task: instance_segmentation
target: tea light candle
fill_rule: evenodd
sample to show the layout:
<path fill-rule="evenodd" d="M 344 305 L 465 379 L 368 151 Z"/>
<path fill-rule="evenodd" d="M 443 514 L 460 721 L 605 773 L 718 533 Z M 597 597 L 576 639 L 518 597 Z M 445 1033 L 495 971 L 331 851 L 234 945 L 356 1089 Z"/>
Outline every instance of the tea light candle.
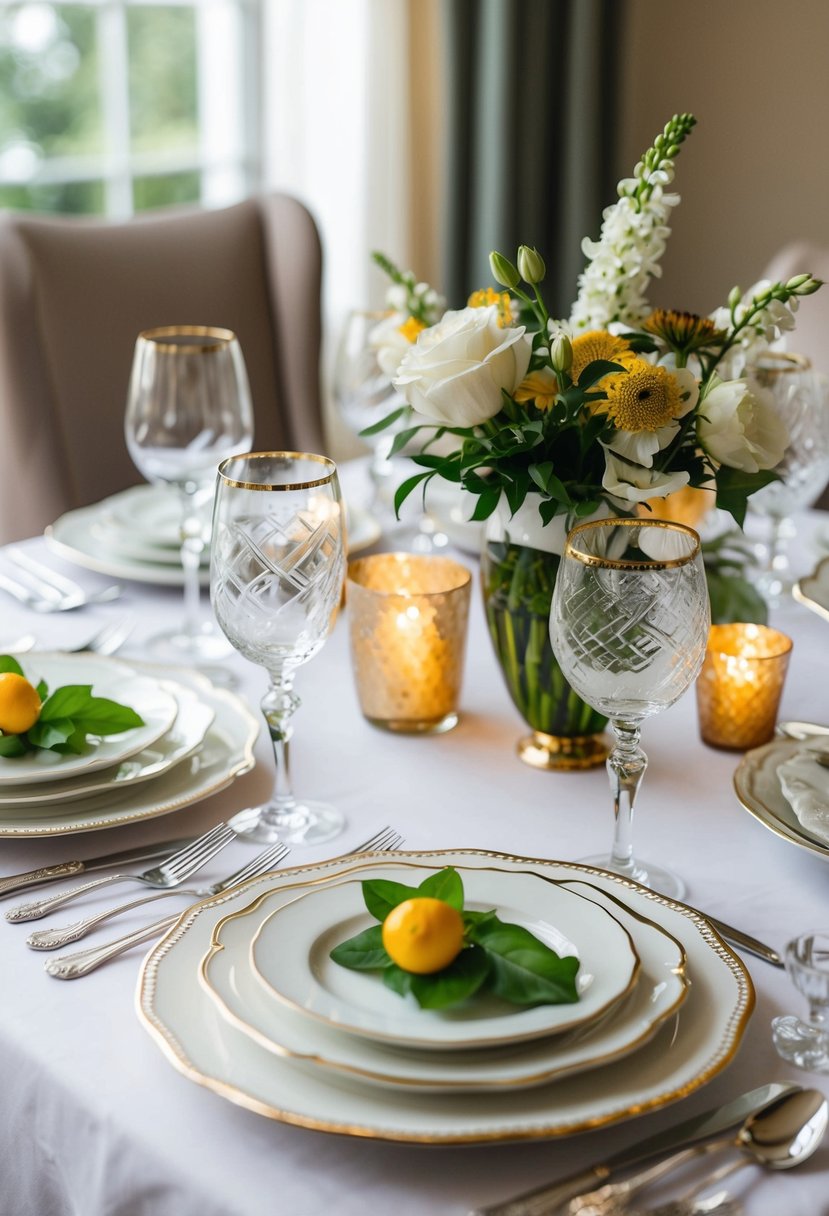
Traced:
<path fill-rule="evenodd" d="M 737 750 L 746 750 L 768 742 L 774 735 L 778 709 L 792 646 L 792 640 L 779 631 L 758 624 L 739 623 L 711 626 L 705 660 L 697 684 L 697 699 L 701 738 L 713 747 Z"/>
<path fill-rule="evenodd" d="M 412 733 L 434 733 L 451 729 L 457 722 L 472 576 L 467 568 L 445 557 L 404 554 L 381 554 L 352 561 L 348 568 L 346 591 L 353 665 L 362 712 L 372 724 L 394 731 Z"/>

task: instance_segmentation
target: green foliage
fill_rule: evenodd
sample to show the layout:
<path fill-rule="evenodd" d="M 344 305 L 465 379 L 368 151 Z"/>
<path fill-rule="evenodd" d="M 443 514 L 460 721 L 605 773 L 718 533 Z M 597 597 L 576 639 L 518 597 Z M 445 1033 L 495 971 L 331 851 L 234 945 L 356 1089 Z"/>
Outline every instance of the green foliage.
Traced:
<path fill-rule="evenodd" d="M 730 532 L 703 543 L 702 549 L 710 601 L 712 624 L 724 624 L 737 621 L 766 624 L 768 613 L 766 602 L 746 576 L 753 562 L 751 551 L 741 533 Z"/>
<path fill-rule="evenodd" d="M 464 894 L 461 876 L 451 866 L 429 875 L 417 888 L 383 879 L 364 881 L 361 885 L 366 908 L 380 923 L 395 907 L 409 899 L 428 897 L 442 900 L 463 914 L 465 945 L 450 965 L 430 975 L 413 974 L 394 964 L 382 945 L 382 922 L 334 947 L 329 957 L 350 970 L 381 971 L 384 984 L 400 995 L 411 994 L 421 1008 L 440 1009 L 455 1006 L 485 989 L 511 1003 L 521 1005 L 571 1003 L 579 1000 L 575 980 L 580 961 L 574 957 L 562 958 L 523 927 L 500 921 L 495 912 L 463 911 Z"/>

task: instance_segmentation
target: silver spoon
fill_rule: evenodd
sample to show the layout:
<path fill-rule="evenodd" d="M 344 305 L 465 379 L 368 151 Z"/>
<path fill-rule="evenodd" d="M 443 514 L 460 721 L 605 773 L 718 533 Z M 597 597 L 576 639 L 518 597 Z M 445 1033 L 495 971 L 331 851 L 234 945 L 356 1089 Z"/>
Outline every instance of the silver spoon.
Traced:
<path fill-rule="evenodd" d="M 619 1206 L 648 1184 L 664 1177 L 678 1167 L 696 1158 L 729 1148 L 738 1148 L 745 1155 L 715 1174 L 707 1175 L 705 1186 L 753 1162 L 775 1171 L 795 1167 L 813 1154 L 823 1138 L 829 1119 L 829 1104 L 822 1093 L 814 1089 L 799 1089 L 787 1093 L 746 1119 L 735 1137 L 717 1140 L 683 1150 L 639 1172 L 624 1182 L 608 1185 L 574 1199 L 563 1209 L 567 1215 L 600 1216 L 618 1211 Z"/>

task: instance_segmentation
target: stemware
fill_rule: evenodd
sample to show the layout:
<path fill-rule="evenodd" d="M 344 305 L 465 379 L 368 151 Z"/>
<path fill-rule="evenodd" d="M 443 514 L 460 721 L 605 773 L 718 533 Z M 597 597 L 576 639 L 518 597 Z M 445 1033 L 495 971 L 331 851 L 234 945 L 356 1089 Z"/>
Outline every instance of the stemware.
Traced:
<path fill-rule="evenodd" d="M 829 929 L 804 934 L 788 943 L 785 950 L 786 969 L 794 985 L 808 1002 L 808 1021 L 793 1015 L 776 1016 L 771 1023 L 774 1046 L 781 1057 L 801 1068 L 829 1073 Z"/>
<path fill-rule="evenodd" d="M 781 477 L 749 498 L 749 513 L 766 519 L 768 540 L 757 549 L 760 568 L 757 580 L 758 588 L 771 604 L 778 603 L 785 592 L 790 590 L 793 582 L 787 545 L 795 531 L 791 517 L 793 513 L 812 504 L 829 481 L 829 378 L 812 370 L 806 357 L 797 354 L 766 351 L 749 370 L 752 380 L 762 389 L 771 394 L 775 410 L 785 423 L 789 434 L 789 442 L 782 460 L 774 470 Z"/>
<path fill-rule="evenodd" d="M 232 646 L 247 659 L 266 668 L 270 683 L 261 705 L 274 749 L 276 772 L 275 792 L 268 804 L 241 812 L 230 822 L 237 832 L 259 842 L 319 843 L 338 834 L 345 822 L 340 812 L 327 804 L 296 799 L 290 781 L 289 752 L 293 716 L 300 702 L 293 690 L 296 669 L 317 654 L 332 629 L 340 603 L 345 573 L 344 513 L 336 467 L 330 459 L 318 455 L 287 452 L 250 453 L 223 461 L 218 472 L 211 546 L 211 598 L 216 619 Z"/>
<path fill-rule="evenodd" d="M 168 326 L 145 331 L 137 338 L 129 386 L 125 425 L 127 445 L 133 462 L 146 480 L 177 487 L 181 505 L 181 562 L 184 578 L 184 611 L 182 624 L 150 641 L 151 652 L 175 660 L 199 662 L 230 653 L 227 641 L 216 632 L 211 620 L 200 620 L 200 571 L 206 540 L 206 512 L 213 490 L 216 467 L 221 460 L 249 449 L 253 436 L 253 410 L 245 365 L 237 338 L 230 330 L 203 326 Z"/>
<path fill-rule="evenodd" d="M 635 880 L 664 894 L 679 898 L 685 885 L 667 869 L 634 860 L 632 838 L 634 801 L 648 762 L 639 744 L 642 720 L 669 707 L 686 691 L 701 669 L 710 625 L 710 611 L 699 536 L 689 527 L 667 521 L 628 518 L 593 521 L 578 526 L 569 534 L 554 591 L 551 610 L 551 643 L 565 677 L 583 700 L 610 719 L 616 742 L 607 762 L 614 804 L 615 834 L 610 857 L 590 858 L 590 862 Z"/>

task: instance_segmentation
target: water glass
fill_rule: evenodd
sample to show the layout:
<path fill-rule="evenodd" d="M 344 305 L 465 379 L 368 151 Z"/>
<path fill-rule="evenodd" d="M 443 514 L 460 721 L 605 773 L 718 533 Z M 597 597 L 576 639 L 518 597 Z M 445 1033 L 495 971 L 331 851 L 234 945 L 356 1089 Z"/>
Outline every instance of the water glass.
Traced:
<path fill-rule="evenodd" d="M 829 929 L 806 933 L 788 943 L 785 950 L 786 969 L 796 989 L 805 997 L 808 1004 L 808 1020 L 804 1021 L 795 1015 L 787 1015 L 774 1018 L 771 1023 L 774 1046 L 781 1057 L 801 1068 L 821 1072 L 829 1072 Z"/>

